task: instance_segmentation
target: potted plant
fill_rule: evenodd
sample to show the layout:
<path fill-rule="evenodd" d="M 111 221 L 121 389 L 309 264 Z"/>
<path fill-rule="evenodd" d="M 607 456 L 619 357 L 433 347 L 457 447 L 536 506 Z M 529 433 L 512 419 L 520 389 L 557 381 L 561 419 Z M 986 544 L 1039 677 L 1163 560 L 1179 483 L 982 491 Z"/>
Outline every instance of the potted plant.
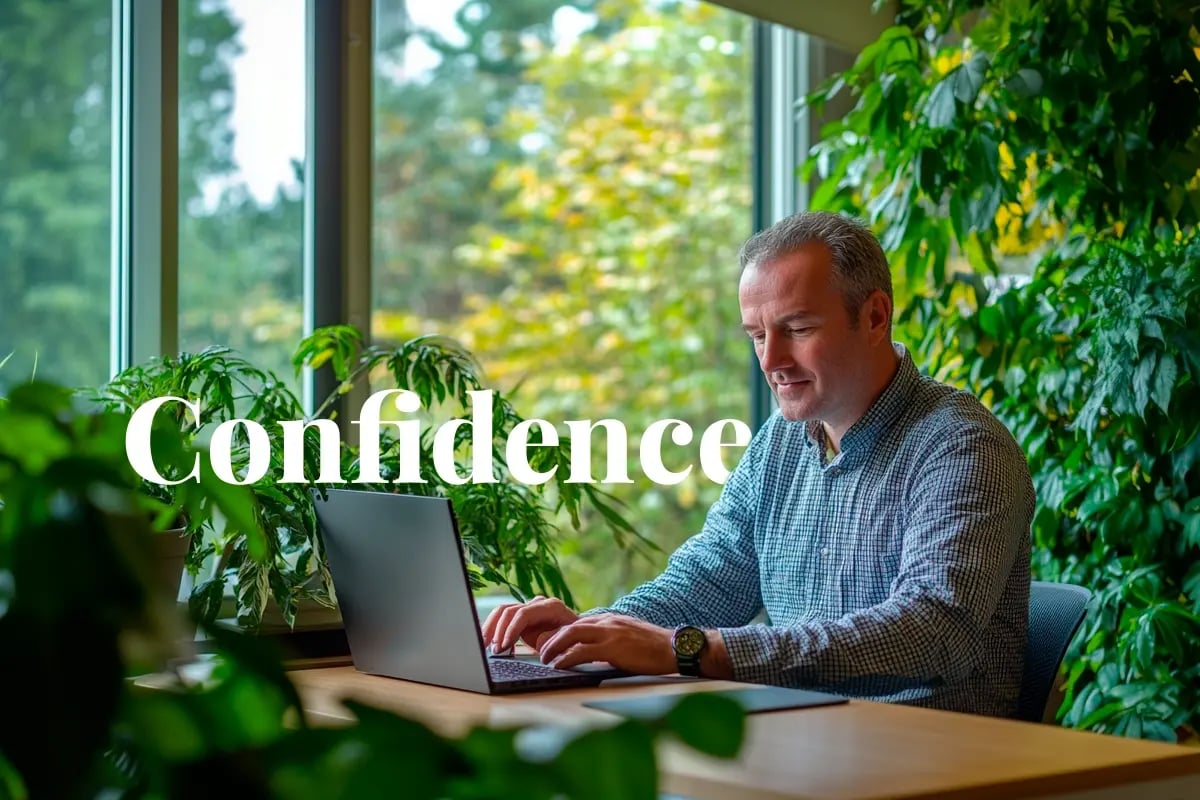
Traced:
<path fill-rule="evenodd" d="M 555 470 L 549 482 L 530 486 L 513 478 L 506 463 L 505 443 L 514 429 L 525 420 L 502 393 L 496 392 L 493 400 L 491 456 L 499 481 L 453 483 L 433 468 L 433 426 L 423 427 L 418 447 L 422 482 L 391 483 L 399 474 L 400 443 L 390 428 L 384 428 L 380 448 L 383 483 L 355 485 L 378 490 L 448 497 L 453 502 L 464 544 L 468 551 L 474 587 L 490 584 L 503 586 L 522 599 L 540 593 L 559 597 L 569 604 L 573 602 L 554 553 L 559 538 L 554 519 L 564 509 L 571 524 L 578 531 L 583 513 L 599 513 L 620 545 L 626 546 L 635 541 L 648 544 L 618 511 L 614 497 L 589 483 L 569 483 L 571 440 L 560 433 L 557 445 L 538 444 L 529 455 L 531 469 L 541 472 Z M 433 335 L 418 336 L 395 347 L 366 346 L 359 331 L 351 326 L 329 326 L 316 331 L 299 344 L 294 359 L 295 367 L 330 368 L 342 394 L 359 382 L 381 373 L 388 385 L 416 393 L 422 409 L 465 413 L 470 405 L 469 392 L 485 390 L 480 366 L 466 349 L 450 338 Z M 358 448 L 346 447 L 345 476 L 358 478 Z M 462 445 L 468 436 L 461 427 L 455 444 Z M 319 416 L 332 403 L 333 397 L 316 410 Z"/>
<path fill-rule="evenodd" d="M 237 619 L 244 628 L 258 629 L 270 600 L 286 624 L 294 625 L 299 604 L 307 600 L 332 609 L 334 601 L 317 526 L 310 485 L 276 483 L 283 470 L 282 421 L 306 419 L 300 402 L 277 376 L 259 369 L 226 347 L 211 347 L 199 353 L 157 358 L 124 371 L 91 395 L 106 409 L 127 413 L 158 397 L 173 396 L 197 400 L 201 409 L 198 419 L 179 402 L 164 406 L 160 415 L 192 441 L 201 440 L 218 423 L 237 418 L 259 422 L 271 438 L 271 463 L 264 477 L 250 486 L 257 526 L 267 532 L 263 559 L 252 557 L 252 540 L 245 529 L 217 515 L 201 513 L 187 519 L 193 536 L 187 566 L 194 576 L 205 562 L 218 564 L 213 576 L 197 581 L 190 596 L 198 618 L 211 621 L 220 614 L 227 585 L 235 585 Z M 473 585 L 499 584 L 521 598 L 540 593 L 573 600 L 557 563 L 555 518 L 562 509 L 577 529 L 585 512 L 600 513 L 621 545 L 642 540 L 604 492 L 591 485 L 569 483 L 570 440 L 562 437 L 556 446 L 540 446 L 530 455 L 531 467 L 542 471 L 559 464 L 552 481 L 531 487 L 511 477 L 501 443 L 523 419 L 502 392 L 494 394 L 492 459 L 499 471 L 497 483 L 452 484 L 431 468 L 433 435 L 427 428 L 419 438 L 423 483 L 390 483 L 398 473 L 399 446 L 395 436 L 385 428 L 380 448 L 382 482 L 354 485 L 358 488 L 444 496 L 452 499 L 469 558 Z M 338 387 L 319 403 L 310 420 L 326 415 L 355 384 L 382 377 L 391 387 L 414 391 L 427 411 L 464 413 L 469 404 L 468 392 L 484 390 L 481 367 L 464 347 L 443 336 L 419 336 L 392 348 L 366 345 L 360 332 L 347 325 L 318 329 L 299 343 L 293 360 L 297 370 L 330 368 Z M 314 430 L 304 441 L 306 475 L 317 477 L 321 450 Z M 358 477 L 358 448 L 341 443 L 342 476 L 349 481 Z M 142 482 L 146 493 L 173 508 L 180 488 Z M 245 467 L 249 452 L 243 431 L 234 437 L 231 458 L 235 471 Z M 188 472 L 184 469 L 163 476 L 177 479 Z"/>
<path fill-rule="evenodd" d="M 288 625 L 294 621 L 297 603 L 307 596 L 332 606 L 327 585 L 311 588 L 308 582 L 313 553 L 319 552 L 315 521 L 305 487 L 274 482 L 282 467 L 280 447 L 273 447 L 267 476 L 250 487 L 256 528 L 270 533 L 261 542 L 262 552 L 251 552 L 258 543 L 245 524 L 238 524 L 206 507 L 181 515 L 191 539 L 186 564 L 192 577 L 215 563 L 212 576 L 193 585 L 190 602 L 199 618 L 210 621 L 220 615 L 228 583 L 236 586 L 236 614 L 241 626 L 257 629 L 269 599 L 273 599 Z M 153 399 L 171 396 L 197 401 L 199 417 L 181 402 L 164 405 L 156 416 L 156 424 L 173 426 L 191 444 L 204 441 L 218 423 L 240 418 L 254 420 L 278 436 L 278 422 L 302 418 L 301 403 L 282 381 L 225 347 L 211 347 L 199 352 L 160 357 L 124 370 L 90 396 L 107 410 L 129 414 Z M 142 494 L 158 501 L 164 509 L 183 511 L 178 500 L 190 481 L 168 486 L 142 479 Z M 250 455 L 243 431 L 234 439 L 231 457 L 235 469 L 244 468 Z M 173 481 L 184 477 L 193 468 L 191 463 L 173 465 L 158 466 L 161 476 Z M 152 441 L 156 463 L 160 462 L 163 439 Z"/>

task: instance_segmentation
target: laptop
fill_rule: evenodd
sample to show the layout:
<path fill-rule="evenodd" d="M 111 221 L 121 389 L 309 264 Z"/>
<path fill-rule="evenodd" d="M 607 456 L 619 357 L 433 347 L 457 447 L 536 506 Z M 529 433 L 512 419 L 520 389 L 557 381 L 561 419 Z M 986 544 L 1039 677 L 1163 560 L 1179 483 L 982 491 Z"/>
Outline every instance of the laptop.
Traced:
<path fill-rule="evenodd" d="M 317 517 L 354 667 L 363 672 L 451 688 L 493 694 L 591 686 L 627 674 L 606 665 L 586 665 L 563 671 L 541 664 L 535 656 L 489 656 L 486 651 L 468 578 L 463 546 L 449 499 L 358 490 L 330 489 L 326 500 L 313 491 Z"/>

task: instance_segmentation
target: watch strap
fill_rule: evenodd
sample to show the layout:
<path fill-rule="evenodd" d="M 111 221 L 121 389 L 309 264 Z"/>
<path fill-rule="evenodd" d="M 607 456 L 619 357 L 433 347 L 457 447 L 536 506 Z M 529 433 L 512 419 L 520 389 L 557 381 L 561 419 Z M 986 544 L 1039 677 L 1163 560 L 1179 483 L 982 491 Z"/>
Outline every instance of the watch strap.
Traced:
<path fill-rule="evenodd" d="M 680 675 L 700 677 L 700 661 L 699 656 L 686 656 L 676 653 L 677 669 Z"/>

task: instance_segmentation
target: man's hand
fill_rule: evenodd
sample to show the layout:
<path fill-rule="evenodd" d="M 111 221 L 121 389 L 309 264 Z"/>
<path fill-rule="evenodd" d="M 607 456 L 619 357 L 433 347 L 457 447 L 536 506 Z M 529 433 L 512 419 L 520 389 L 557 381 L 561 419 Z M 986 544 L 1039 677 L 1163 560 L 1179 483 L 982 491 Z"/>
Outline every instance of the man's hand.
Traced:
<path fill-rule="evenodd" d="M 672 641 L 673 631 L 636 618 L 617 614 L 600 614 L 580 618 L 551 634 L 538 648 L 542 662 L 561 669 L 595 661 L 605 661 L 619 669 L 636 674 L 651 675 L 675 673 L 677 668 Z"/>
<path fill-rule="evenodd" d="M 484 645 L 492 648 L 493 652 L 502 652 L 512 649 L 519 637 L 536 650 L 540 650 L 539 640 L 544 640 L 555 631 L 577 620 L 578 615 L 557 598 L 547 598 L 538 596 L 525 603 L 516 603 L 500 605 L 489 614 L 481 629 Z"/>

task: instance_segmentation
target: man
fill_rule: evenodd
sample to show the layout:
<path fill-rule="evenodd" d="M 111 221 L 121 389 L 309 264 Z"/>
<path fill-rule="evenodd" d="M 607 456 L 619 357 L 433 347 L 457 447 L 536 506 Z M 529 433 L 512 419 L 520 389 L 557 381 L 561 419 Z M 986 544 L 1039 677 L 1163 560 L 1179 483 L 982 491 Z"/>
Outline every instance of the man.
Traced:
<path fill-rule="evenodd" d="M 1000 716 L 1015 713 L 1023 662 L 1030 582 L 1029 530 L 1035 497 L 1024 458 L 1012 436 L 974 397 L 919 375 L 907 350 L 891 341 L 893 303 L 889 268 L 878 242 L 864 226 L 837 214 L 805 213 L 791 217 L 750 238 L 742 248 L 739 293 L 742 322 L 780 407 L 755 436 L 707 517 L 703 529 L 674 552 L 664 573 L 608 607 L 578 615 L 555 598 L 499 607 L 484 623 L 483 638 L 495 651 L 509 648 L 520 638 L 536 648 L 544 662 L 563 668 L 590 661 L 607 661 L 632 673 L 654 674 L 681 672 L 742 681 L 823 688 L 855 696 Z M 770 624 L 750 624 L 763 609 Z"/>

